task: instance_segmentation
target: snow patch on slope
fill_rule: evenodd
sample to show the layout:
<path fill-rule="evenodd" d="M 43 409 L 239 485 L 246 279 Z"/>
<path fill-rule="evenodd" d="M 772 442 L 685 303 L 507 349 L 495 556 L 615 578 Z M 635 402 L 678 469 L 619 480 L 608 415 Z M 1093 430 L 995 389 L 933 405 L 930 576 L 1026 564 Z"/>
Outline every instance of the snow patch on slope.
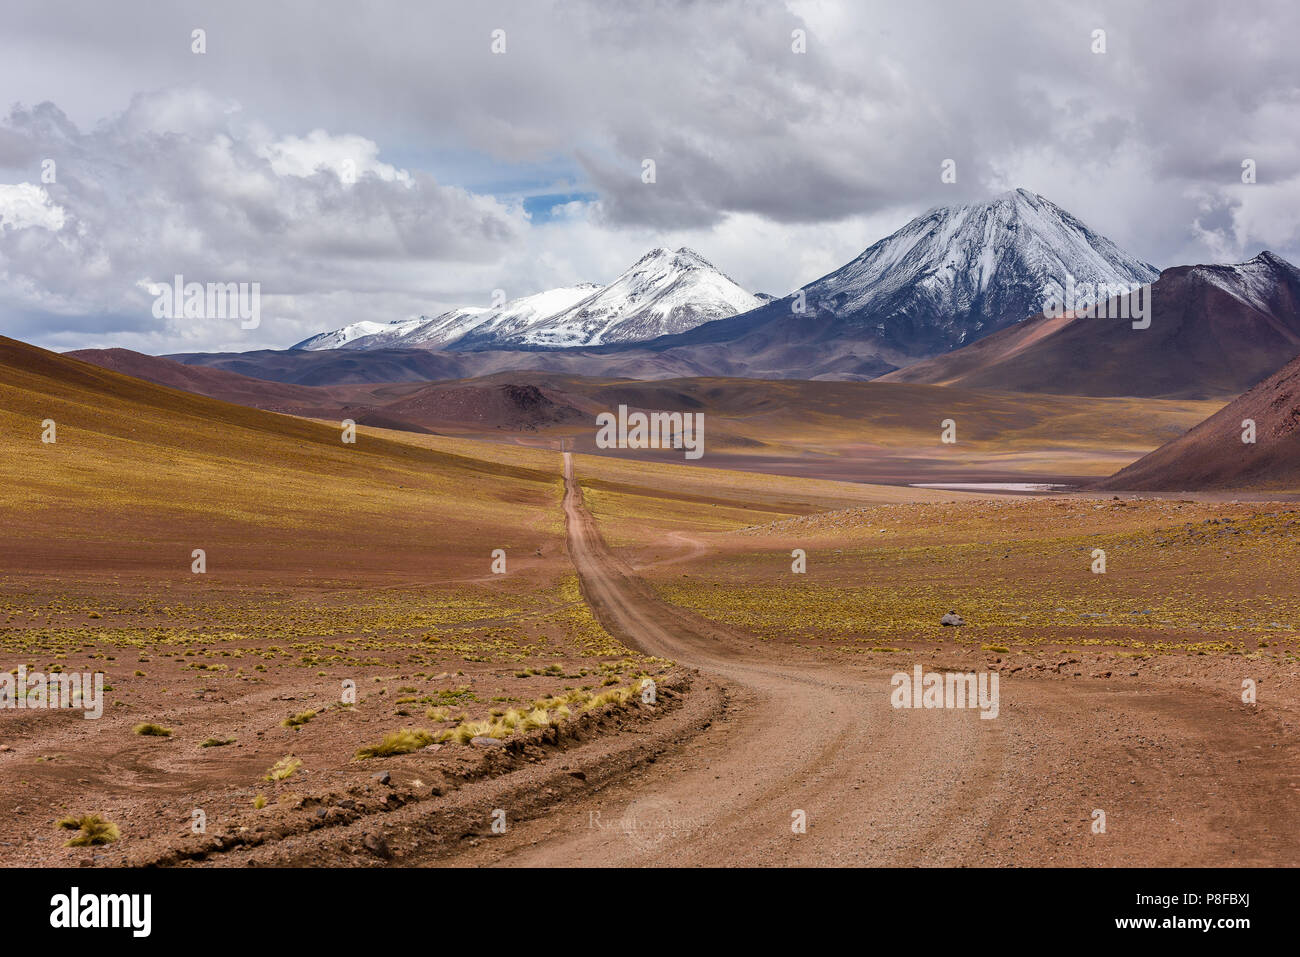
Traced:
<path fill-rule="evenodd" d="M 1283 271 L 1300 278 L 1300 269 L 1266 251 L 1243 263 L 1232 265 L 1207 265 L 1197 266 L 1192 269 L 1190 275 L 1209 284 L 1246 305 L 1262 312 L 1269 312 L 1273 307 L 1271 298 L 1278 288 L 1278 273 Z"/>
<path fill-rule="evenodd" d="M 419 323 L 419 319 L 395 320 L 389 323 L 382 323 L 371 321 L 360 321 L 336 330 L 317 334 L 290 347 L 293 349 L 316 351 L 342 348 L 357 340 L 388 332 L 399 328 L 408 329 Z"/>

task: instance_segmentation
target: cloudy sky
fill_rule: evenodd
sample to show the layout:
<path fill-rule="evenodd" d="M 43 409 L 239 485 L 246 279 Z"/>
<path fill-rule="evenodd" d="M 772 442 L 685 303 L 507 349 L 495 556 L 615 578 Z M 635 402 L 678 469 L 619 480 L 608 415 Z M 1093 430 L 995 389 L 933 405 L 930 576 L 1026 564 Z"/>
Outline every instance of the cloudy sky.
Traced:
<path fill-rule="evenodd" d="M 888 2 L 395 2 L 175 2 L 6 0 L 0 55 L 0 333 L 57 349 L 115 345 L 155 353 L 278 347 L 358 319 L 396 319 L 582 281 L 607 282 L 654 245 L 690 245 L 748 288 L 781 295 L 830 271 L 925 209 L 1026 186 L 1154 265 L 1240 261 L 1267 247 L 1300 264 L 1300 55 L 1300 8 L 1290 2 Z M 154 318 L 151 284 L 179 274 L 188 281 L 261 283 L 262 325 L 247 331 L 236 321 Z M 957 183 L 940 182 L 944 160 L 956 161 Z M 1254 159 L 1257 182 L 1242 184 L 1242 160 Z M 641 181 L 645 158 L 656 162 L 654 184 Z M 794 30 L 804 31 L 807 52 L 794 53 Z M 207 52 L 195 53 L 194 30 L 202 30 Z"/>

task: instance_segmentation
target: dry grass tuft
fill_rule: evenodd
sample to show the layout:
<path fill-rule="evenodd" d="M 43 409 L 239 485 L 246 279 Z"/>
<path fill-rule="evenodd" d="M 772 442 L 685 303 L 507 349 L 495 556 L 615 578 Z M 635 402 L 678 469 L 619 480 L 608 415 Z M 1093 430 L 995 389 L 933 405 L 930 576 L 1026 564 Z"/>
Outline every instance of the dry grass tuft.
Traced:
<path fill-rule="evenodd" d="M 314 710 L 305 710 L 282 720 L 281 724 L 283 727 L 297 729 L 317 716 L 318 712 Z"/>
<path fill-rule="evenodd" d="M 356 753 L 356 759 L 363 759 L 411 753 L 435 742 L 435 734 L 425 729 L 403 729 L 386 734 L 378 744 L 360 749 Z"/>
<path fill-rule="evenodd" d="M 301 760 L 289 755 L 278 760 L 267 773 L 266 780 L 276 782 L 286 779 L 292 775 L 302 764 Z"/>
<path fill-rule="evenodd" d="M 114 842 L 120 838 L 120 831 L 116 825 L 96 813 L 79 817 L 70 816 L 57 821 L 57 828 L 80 832 L 70 839 L 65 846 L 72 847 L 95 846 Z"/>

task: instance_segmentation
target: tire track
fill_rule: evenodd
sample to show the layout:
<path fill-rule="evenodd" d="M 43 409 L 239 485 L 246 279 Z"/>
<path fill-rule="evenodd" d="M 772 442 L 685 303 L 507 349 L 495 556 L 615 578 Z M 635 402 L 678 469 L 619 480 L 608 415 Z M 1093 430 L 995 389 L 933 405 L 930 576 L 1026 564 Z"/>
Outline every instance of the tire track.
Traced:
<path fill-rule="evenodd" d="M 890 677 L 775 644 L 761 644 L 663 600 L 605 545 L 583 501 L 570 453 L 564 453 L 567 544 L 586 598 L 605 629 L 631 648 L 678 661 L 724 682 L 732 697 L 726 717 L 647 769 L 569 798 L 562 807 L 455 856 L 456 864 L 639 866 L 1092 864 L 1184 865 L 1258 862 L 1297 863 L 1300 804 L 1282 760 L 1261 761 L 1251 772 L 1233 770 L 1234 754 L 1295 744 L 1267 739 L 1226 700 L 1165 686 L 1138 693 L 1082 682 L 1020 678 L 1002 681 L 1001 717 L 982 721 L 975 710 L 895 710 L 889 705 Z M 1121 736 L 1131 725 L 1151 724 L 1153 713 L 1162 716 L 1161 730 L 1170 738 L 1148 794 L 1124 777 Z M 1117 809 L 1109 835 L 1093 835 L 1089 815 L 1097 805 Z M 1221 800 L 1233 808 L 1233 834 L 1223 834 Z M 1212 777 L 1216 803 L 1201 801 L 1206 775 Z M 796 811 L 807 814 L 806 834 L 791 828 Z M 1228 846 L 1254 849 L 1239 857 Z M 1183 809 L 1172 821 L 1169 806 Z M 1261 786 L 1274 798 L 1260 800 Z"/>

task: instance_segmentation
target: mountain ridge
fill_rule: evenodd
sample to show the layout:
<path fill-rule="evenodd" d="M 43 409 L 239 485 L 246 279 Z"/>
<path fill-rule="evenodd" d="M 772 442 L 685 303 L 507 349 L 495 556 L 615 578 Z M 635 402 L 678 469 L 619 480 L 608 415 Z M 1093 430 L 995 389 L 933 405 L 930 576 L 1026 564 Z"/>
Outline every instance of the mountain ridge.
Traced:
<path fill-rule="evenodd" d="M 764 300 L 742 288 L 701 255 L 686 246 L 673 250 L 660 246 L 649 251 L 608 285 L 581 283 L 524 296 L 495 307 L 458 307 L 431 317 L 423 316 L 381 324 L 366 320 L 304 339 L 290 348 L 309 352 L 337 348 L 359 350 L 417 347 L 454 350 L 571 348 L 646 341 L 757 307 Z"/>
<path fill-rule="evenodd" d="M 1062 394 L 1195 398 L 1236 396 L 1265 378 L 1300 351 L 1300 270 L 1267 249 L 1244 263 L 1175 266 L 1165 270 L 1149 289 L 1150 327 L 1136 330 L 1124 319 L 1090 317 L 1071 313 L 1057 317 L 1040 314 L 955 351 L 923 361 L 882 377 L 889 381 Z M 1112 299 L 1106 312 L 1113 317 L 1122 303 Z"/>
<path fill-rule="evenodd" d="M 1087 486 L 1097 491 L 1196 491 L 1210 489 L 1271 489 L 1300 490 L 1300 385 L 1300 355 L 1196 426 L 1105 479 Z"/>
<path fill-rule="evenodd" d="M 726 347 L 730 361 L 749 360 L 751 371 L 814 379 L 831 366 L 843 377 L 869 378 L 954 349 L 1039 313 L 1052 283 L 1064 287 L 1068 277 L 1085 283 L 1130 286 L 1151 282 L 1158 274 L 1156 268 L 1127 253 L 1069 213 L 1037 194 L 1018 188 L 983 203 L 936 206 L 875 243 L 844 266 L 759 309 L 648 343 L 647 348 L 664 351 L 685 347 Z"/>
<path fill-rule="evenodd" d="M 934 207 L 873 244 L 844 265 L 781 299 L 749 293 L 689 247 L 652 249 L 607 286 L 592 286 L 588 295 L 571 286 L 550 315 L 530 303 L 555 291 L 515 300 L 493 311 L 469 306 L 424 320 L 405 320 L 378 329 L 365 322 L 304 340 L 295 347 L 365 349 L 416 346 L 456 351 L 593 349 L 602 352 L 643 347 L 655 353 L 725 344 L 726 350 L 704 350 L 703 365 L 727 373 L 753 371 L 772 376 L 869 378 L 961 346 L 1038 313 L 1050 284 L 1064 285 L 1069 277 L 1083 283 L 1136 285 L 1154 280 L 1158 272 L 1044 197 L 1018 188 L 983 202 Z"/>

